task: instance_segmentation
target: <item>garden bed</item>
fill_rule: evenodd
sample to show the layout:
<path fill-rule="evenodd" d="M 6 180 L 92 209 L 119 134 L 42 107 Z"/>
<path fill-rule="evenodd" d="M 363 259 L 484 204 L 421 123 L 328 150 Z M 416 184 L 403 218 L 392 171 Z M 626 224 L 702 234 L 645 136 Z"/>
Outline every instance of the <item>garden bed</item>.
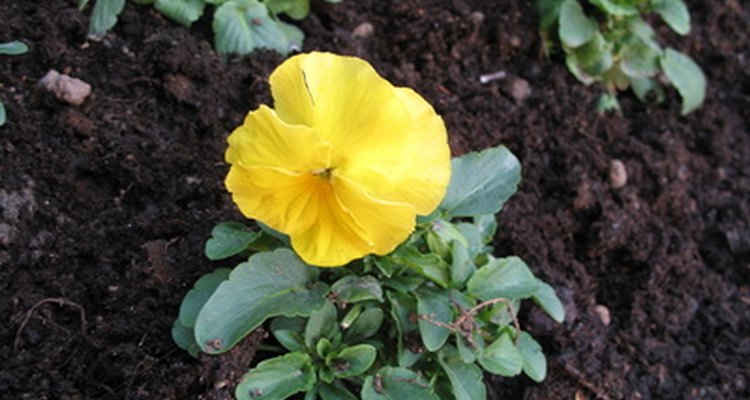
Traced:
<path fill-rule="evenodd" d="M 660 29 L 661 37 L 693 57 L 705 70 L 709 84 L 705 106 L 684 118 L 679 115 L 679 97 L 670 89 L 663 104 L 647 107 L 628 94 L 621 96 L 622 115 L 598 115 L 595 111 L 599 88 L 582 86 L 567 70 L 560 55 L 543 58 L 533 2 L 347 0 L 337 5 L 313 1 L 313 13 L 300 25 L 307 35 L 304 50 L 323 50 L 363 57 L 395 85 L 413 87 L 431 102 L 446 122 L 454 155 L 501 144 L 508 146 L 523 163 L 523 179 L 517 194 L 504 207 L 495 244 L 499 255 L 517 254 L 541 277 L 556 288 L 566 307 L 567 320 L 559 326 L 532 306 L 521 312 L 521 324 L 541 341 L 549 360 L 548 378 L 539 385 L 526 378 L 492 378 L 489 391 L 491 399 L 750 399 L 750 130 L 750 7 L 736 0 L 689 1 L 694 30 L 685 38 Z M 166 20 L 152 9 L 128 2 L 115 29 L 98 42 L 86 40 L 87 16 L 76 10 L 76 1 L 30 2 L 0 0 L 0 42 L 19 38 L 30 46 L 29 54 L 0 58 L 0 96 L 8 110 L 8 123 L 0 129 L 0 314 L 4 315 L 0 338 L 0 397 L 11 399 L 230 399 L 234 380 L 250 366 L 262 331 L 225 356 L 195 360 L 174 345 L 169 332 L 183 296 L 199 276 L 235 261 L 211 263 L 201 255 L 212 226 L 222 220 L 243 220 L 223 187 L 225 138 L 250 109 L 271 101 L 266 77 L 284 58 L 269 51 L 225 60 L 211 49 L 211 20 L 205 16 L 190 31 Z M 88 82 L 94 91 L 81 107 L 63 104 L 36 84 L 52 68 Z M 609 173 L 613 161 L 621 160 L 627 172 L 627 184 L 614 189 Z M 479 76 L 497 71 L 500 78 L 482 85 Z M 362 35 L 362 23 L 372 23 L 372 35 Z"/>

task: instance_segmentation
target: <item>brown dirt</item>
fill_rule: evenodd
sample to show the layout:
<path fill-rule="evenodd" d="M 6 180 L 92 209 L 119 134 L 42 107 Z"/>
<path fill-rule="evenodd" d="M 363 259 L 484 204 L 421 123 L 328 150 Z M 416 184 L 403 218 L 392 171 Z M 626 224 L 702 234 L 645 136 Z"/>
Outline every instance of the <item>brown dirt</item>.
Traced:
<path fill-rule="evenodd" d="M 532 1 L 428 0 L 348 0 L 337 6 L 315 1 L 313 15 L 300 25 L 308 35 L 305 48 L 363 56 L 395 84 L 414 87 L 435 105 L 446 121 L 454 154 L 503 143 L 522 160 L 524 171 L 520 190 L 502 212 L 498 251 L 523 257 L 539 275 L 555 286 L 566 304 L 569 319 L 560 327 L 529 306 L 521 322 L 541 340 L 551 364 L 548 379 L 539 385 L 524 378 L 491 380 L 492 398 L 559 399 L 750 399 L 750 131 L 750 6 L 737 0 L 689 1 L 694 31 L 685 39 L 660 30 L 667 42 L 694 56 L 708 75 L 709 87 L 706 105 L 688 117 L 679 117 L 679 100 L 672 90 L 664 104 L 647 108 L 628 94 L 621 98 L 624 116 L 599 116 L 592 111 L 599 92 L 576 82 L 559 58 L 542 59 Z M 159 399 L 226 398 L 232 387 L 225 380 L 242 373 L 253 353 L 200 363 L 175 347 L 168 333 L 182 296 L 199 276 L 223 264 L 204 260 L 201 248 L 214 222 L 240 218 L 222 187 L 224 139 L 247 111 L 271 100 L 265 78 L 283 58 L 267 52 L 225 60 L 211 51 L 210 18 L 186 31 L 148 8 L 128 3 L 116 29 L 100 42 L 86 41 L 87 17 L 76 11 L 74 0 L 43 2 L 0 0 L 0 41 L 22 39 L 32 47 L 27 55 L 0 59 L 0 96 L 8 110 L 9 123 L 1 129 L 0 233 L 0 397 L 10 399 Z M 62 104 L 36 84 L 51 67 L 90 83 L 94 92 L 81 107 Z M 626 186 L 615 190 L 610 182 L 610 163 L 622 160 L 628 175 Z M 351 32 L 364 21 L 375 26 L 370 38 L 356 38 Z M 482 86 L 478 75 L 503 70 L 506 77 Z M 258 334 L 245 348 L 253 350 Z"/>

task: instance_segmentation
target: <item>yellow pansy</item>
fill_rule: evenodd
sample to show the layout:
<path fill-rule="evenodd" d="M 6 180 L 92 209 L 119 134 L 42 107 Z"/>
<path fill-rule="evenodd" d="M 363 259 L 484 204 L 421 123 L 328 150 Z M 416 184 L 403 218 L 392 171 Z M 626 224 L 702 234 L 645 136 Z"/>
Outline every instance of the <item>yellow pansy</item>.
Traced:
<path fill-rule="evenodd" d="M 290 57 L 271 74 L 270 81 L 275 110 L 264 105 L 248 114 L 243 124 L 229 136 L 226 160 L 231 166 L 225 183 L 234 201 L 246 217 L 256 219 L 290 237 L 292 247 L 306 263 L 319 266 L 339 266 L 369 254 L 386 255 L 407 238 L 414 229 L 416 216 L 430 214 L 443 199 L 450 177 L 450 155 L 444 123 L 427 101 L 411 89 L 395 87 L 383 78 L 366 62 L 357 58 L 314 52 Z"/>

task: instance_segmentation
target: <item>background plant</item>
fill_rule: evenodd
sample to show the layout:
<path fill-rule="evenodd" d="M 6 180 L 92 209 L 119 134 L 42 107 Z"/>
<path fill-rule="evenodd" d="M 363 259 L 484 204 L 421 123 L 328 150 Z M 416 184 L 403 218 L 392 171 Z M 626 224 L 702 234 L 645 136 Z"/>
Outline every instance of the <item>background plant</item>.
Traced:
<path fill-rule="evenodd" d="M 0 43 L 0 55 L 18 55 L 26 53 L 28 49 L 27 45 L 22 42 L 18 41 L 10 41 L 12 42 Z M 0 99 L 0 126 L 4 125 L 7 119 L 6 114 L 6 110 L 3 102 Z"/>
<path fill-rule="evenodd" d="M 697 109 L 703 102 L 705 95 L 706 79 L 700 67 L 688 56 L 672 48 L 663 48 L 658 44 L 655 32 L 643 17 L 649 13 L 656 13 L 676 34 L 685 35 L 690 32 L 690 15 L 683 0 L 587 0 L 599 18 L 590 17 L 578 0 L 536 0 L 541 17 L 540 27 L 547 49 L 558 39 L 565 53 L 568 69 L 582 82 L 587 85 L 600 81 L 607 91 L 601 96 L 598 107 L 600 111 L 619 109 L 616 92 L 630 88 L 641 101 L 661 101 L 664 96 L 661 84 L 668 83 L 676 88 L 682 99 L 682 115 Z"/>
<path fill-rule="evenodd" d="M 265 48 L 284 54 L 296 49 L 301 49 L 304 33 L 297 27 L 283 21 L 279 16 L 283 15 L 294 20 L 302 20 L 308 15 L 310 6 L 309 0 L 130 0 L 138 4 L 153 4 L 154 8 L 170 19 L 183 25 L 189 27 L 202 16 L 207 5 L 215 6 L 213 17 L 214 42 L 216 50 L 223 53 L 247 54 L 259 48 Z M 89 34 L 95 37 L 102 36 L 116 24 L 118 16 L 124 8 L 125 0 L 95 0 L 89 24 Z M 79 0 L 79 9 L 83 10 L 90 0 Z M 342 0 L 324 0 L 330 3 L 338 3 Z"/>
<path fill-rule="evenodd" d="M 429 216 L 420 218 L 414 234 L 390 255 L 366 257 L 341 268 L 323 269 L 307 266 L 288 248 L 287 237 L 260 224 L 261 231 L 254 231 L 237 222 L 217 224 L 204 250 L 209 259 L 218 260 L 249 253 L 253 255 L 233 269 L 219 269 L 202 277 L 184 299 L 172 333 L 177 344 L 195 356 L 200 352 L 215 354 L 224 353 L 267 320 L 279 354 L 259 363 L 245 375 L 235 391 L 237 399 L 283 399 L 302 391 L 307 399 L 441 399 L 480 400 L 486 398 L 483 371 L 509 377 L 524 373 L 536 382 L 545 379 L 547 364 L 540 345 L 520 326 L 517 315 L 523 299 L 531 299 L 559 323 L 564 319 L 564 309 L 551 286 L 537 279 L 522 260 L 514 256 L 495 258 L 491 244 L 498 227 L 495 216 L 521 180 L 518 160 L 503 146 L 453 159 L 451 183 L 439 208 Z"/>

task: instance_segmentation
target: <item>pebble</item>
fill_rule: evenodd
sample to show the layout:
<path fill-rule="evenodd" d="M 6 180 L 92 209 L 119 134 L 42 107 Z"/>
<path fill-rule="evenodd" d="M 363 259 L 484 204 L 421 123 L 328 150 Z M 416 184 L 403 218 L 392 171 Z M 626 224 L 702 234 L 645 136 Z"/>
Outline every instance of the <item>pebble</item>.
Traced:
<path fill-rule="evenodd" d="M 58 99 L 73 105 L 81 105 L 91 92 L 91 86 L 87 83 L 79 79 L 71 77 L 65 74 L 61 74 L 57 71 L 52 69 L 38 82 L 46 89 L 52 92 Z"/>
<path fill-rule="evenodd" d="M 473 23 L 477 25 L 479 25 L 483 23 L 485 19 L 485 15 L 481 12 L 478 11 L 471 13 L 470 18 Z"/>
<path fill-rule="evenodd" d="M 624 163 L 621 160 L 615 159 L 611 161 L 609 174 L 610 182 L 612 188 L 617 189 L 624 187 L 627 183 L 628 176 L 627 175 L 627 171 Z"/>
<path fill-rule="evenodd" d="M 522 102 L 528 98 L 531 94 L 531 88 L 528 82 L 525 79 L 515 78 L 511 84 L 511 94 L 514 99 L 518 102 Z"/>
<path fill-rule="evenodd" d="M 600 305 L 598 305 L 594 307 L 595 314 L 596 313 L 604 326 L 609 326 L 611 322 L 611 315 L 609 310 L 606 306 Z"/>
<path fill-rule="evenodd" d="M 517 36 L 513 35 L 509 38 L 509 42 L 512 47 L 517 48 L 521 47 L 522 43 L 520 38 Z"/>
<path fill-rule="evenodd" d="M 368 22 L 364 22 L 355 27 L 352 33 L 354 37 L 363 38 L 367 38 L 373 35 L 374 31 L 374 26 Z"/>

